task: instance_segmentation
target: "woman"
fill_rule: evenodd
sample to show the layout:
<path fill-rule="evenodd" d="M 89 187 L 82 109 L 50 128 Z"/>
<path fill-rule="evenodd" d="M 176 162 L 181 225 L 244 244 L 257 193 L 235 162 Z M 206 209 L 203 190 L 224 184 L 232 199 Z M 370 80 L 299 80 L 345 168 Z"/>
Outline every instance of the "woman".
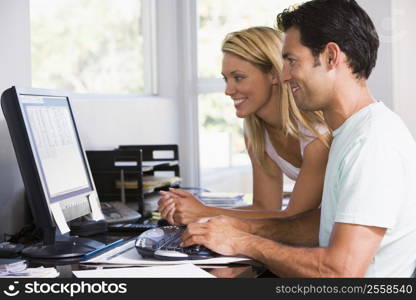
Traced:
<path fill-rule="evenodd" d="M 280 82 L 279 75 L 283 67 L 282 50 L 282 34 L 269 27 L 255 27 L 227 34 L 222 47 L 223 55 L 222 74 L 226 83 L 225 94 L 233 99 L 237 117 L 244 118 L 246 144 L 253 168 L 253 205 L 232 209 L 227 209 L 205 206 L 188 192 L 172 189 L 168 192 L 161 192 L 162 196 L 159 202 L 159 212 L 172 224 L 187 224 L 195 221 L 202 217 L 225 215 L 243 218 L 261 218 L 290 216 L 314 209 L 320 205 L 329 146 L 328 130 L 320 113 L 314 112 L 303 112 L 298 109 L 291 93 L 290 87 Z M 287 209 L 282 211 L 283 174 L 296 181 Z"/>

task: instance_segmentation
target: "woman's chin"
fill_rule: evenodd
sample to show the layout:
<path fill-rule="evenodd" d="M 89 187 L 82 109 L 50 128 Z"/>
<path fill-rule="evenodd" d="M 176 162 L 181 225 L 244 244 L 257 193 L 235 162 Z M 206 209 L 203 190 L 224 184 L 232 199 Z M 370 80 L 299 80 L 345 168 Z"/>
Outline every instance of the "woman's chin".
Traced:
<path fill-rule="evenodd" d="M 244 118 L 249 116 L 250 114 L 244 111 L 237 110 L 236 112 L 236 116 L 240 118 Z"/>

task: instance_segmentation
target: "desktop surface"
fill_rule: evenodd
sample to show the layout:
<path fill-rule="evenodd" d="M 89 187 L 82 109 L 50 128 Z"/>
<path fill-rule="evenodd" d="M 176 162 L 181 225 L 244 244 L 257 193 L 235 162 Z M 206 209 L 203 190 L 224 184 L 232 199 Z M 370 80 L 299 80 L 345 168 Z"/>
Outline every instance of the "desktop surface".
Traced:
<path fill-rule="evenodd" d="M 265 267 L 260 263 L 253 261 L 248 261 L 243 263 L 235 263 L 224 265 L 208 265 L 203 267 L 203 269 L 218 278 L 255 278 L 260 276 L 265 272 Z M 40 266 L 49 267 L 56 267 L 57 271 L 60 273 L 59 278 L 74 278 L 72 271 L 97 269 L 98 266 L 83 264 L 79 262 L 79 260 L 70 259 L 66 260 L 58 259 L 60 260 L 48 259 L 28 259 L 29 265 L 31 267 L 36 267 Z M 124 234 L 110 233 L 100 234 L 90 237 L 91 238 L 105 244 L 109 244 L 120 239 L 128 240 L 133 238 L 138 235 L 122 233 Z M 141 266 L 136 268 L 142 268 Z"/>

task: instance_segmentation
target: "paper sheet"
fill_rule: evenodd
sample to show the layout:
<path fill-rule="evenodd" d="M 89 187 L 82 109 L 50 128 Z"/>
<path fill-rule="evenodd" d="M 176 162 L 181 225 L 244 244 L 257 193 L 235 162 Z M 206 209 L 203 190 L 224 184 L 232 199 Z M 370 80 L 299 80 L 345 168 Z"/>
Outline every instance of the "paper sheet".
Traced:
<path fill-rule="evenodd" d="M 55 267 L 46 268 L 44 267 L 38 267 L 36 268 L 28 268 L 23 271 L 19 272 L 15 272 L 6 274 L 0 274 L 0 278 L 55 278 L 59 276 L 60 274 L 56 269 Z"/>
<path fill-rule="evenodd" d="M 82 262 L 83 263 L 90 264 L 113 265 L 111 264 L 120 265 L 138 266 L 161 265 L 190 264 L 189 263 L 198 265 L 199 264 L 205 265 L 218 264 L 226 264 L 245 261 L 249 259 L 245 257 L 230 257 L 222 256 L 214 258 L 197 260 L 190 260 L 168 261 L 159 260 L 147 258 L 143 258 L 137 251 L 135 247 L 135 240 L 132 240 L 103 254 Z"/>
<path fill-rule="evenodd" d="M 50 205 L 51 212 L 54 218 L 55 222 L 61 233 L 62 234 L 64 234 L 70 231 L 70 229 L 66 221 L 61 208 L 59 204 L 59 202 L 57 202 Z"/>
<path fill-rule="evenodd" d="M 198 267 L 192 264 L 184 264 L 169 266 L 138 267 L 130 268 L 120 268 L 89 270 L 73 271 L 73 274 L 78 278 L 214 278 L 216 277 Z"/>
<path fill-rule="evenodd" d="M 104 219 L 104 216 L 101 210 L 99 203 L 98 197 L 96 193 L 94 192 L 88 196 L 88 198 L 92 212 L 91 211 L 91 216 L 92 220 L 97 221 Z"/>

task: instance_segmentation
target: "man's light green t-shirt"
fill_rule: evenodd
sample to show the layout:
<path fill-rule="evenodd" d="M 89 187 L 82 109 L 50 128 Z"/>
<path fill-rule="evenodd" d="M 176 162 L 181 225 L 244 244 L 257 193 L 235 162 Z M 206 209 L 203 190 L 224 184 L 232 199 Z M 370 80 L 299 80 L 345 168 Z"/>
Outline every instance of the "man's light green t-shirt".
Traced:
<path fill-rule="evenodd" d="M 337 129 L 333 133 L 333 141 L 331 146 L 325 178 L 321 212 L 321 219 L 319 239 L 321 248 L 329 245 L 331 233 L 334 223 L 345 223 L 386 228 L 386 232 L 372 262 L 367 270 L 366 277 L 411 277 L 416 266 L 416 144 L 408 129 L 397 115 L 391 111 L 381 102 L 377 102 L 362 109 L 349 118 Z M 359 247 L 366 247 L 365 243 Z"/>

